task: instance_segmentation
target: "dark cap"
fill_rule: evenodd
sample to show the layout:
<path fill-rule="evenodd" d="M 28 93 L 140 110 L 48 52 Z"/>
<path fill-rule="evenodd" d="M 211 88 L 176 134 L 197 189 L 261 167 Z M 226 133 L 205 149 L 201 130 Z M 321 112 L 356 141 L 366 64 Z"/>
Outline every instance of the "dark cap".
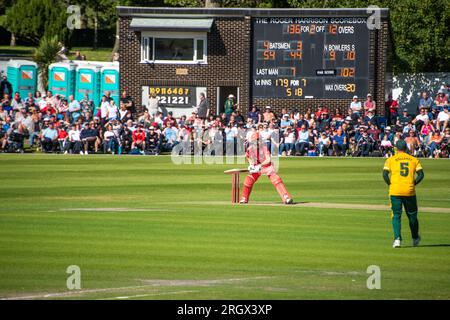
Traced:
<path fill-rule="evenodd" d="M 398 140 L 396 144 L 396 148 L 400 151 L 401 151 L 405 152 L 407 149 L 407 145 L 405 141 L 403 140 Z"/>

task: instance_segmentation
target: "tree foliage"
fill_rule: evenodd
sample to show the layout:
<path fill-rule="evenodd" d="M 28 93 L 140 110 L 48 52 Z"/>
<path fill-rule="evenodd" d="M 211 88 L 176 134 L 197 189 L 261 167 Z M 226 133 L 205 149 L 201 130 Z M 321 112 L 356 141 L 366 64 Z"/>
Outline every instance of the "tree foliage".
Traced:
<path fill-rule="evenodd" d="M 17 0 L 6 12 L 6 27 L 8 31 L 33 43 L 38 44 L 41 38 L 56 36 L 63 41 L 67 38 L 69 31 L 66 26 L 67 16 L 66 9 L 61 1 L 55 0 Z"/>
<path fill-rule="evenodd" d="M 43 37 L 40 42 L 39 47 L 34 50 L 33 59 L 38 65 L 40 70 L 43 70 L 40 75 L 44 88 L 48 88 L 48 73 L 47 71 L 50 64 L 56 61 L 58 53 L 61 48 L 59 41 L 57 36 L 50 37 Z"/>
<path fill-rule="evenodd" d="M 311 7 L 314 8 L 326 7 L 335 8 L 341 7 L 362 8 L 372 5 L 390 9 L 391 27 L 392 35 L 394 46 L 394 72 L 445 72 L 450 70 L 450 34 L 449 30 L 450 20 L 450 7 L 447 0 L 326 0 L 287 0 L 290 6 L 294 7 L 305 8 Z"/>
<path fill-rule="evenodd" d="M 221 0 L 221 7 L 240 7 L 257 8 L 257 7 L 261 8 L 268 7 L 266 8 L 275 7 L 282 7 L 287 6 L 286 0 Z M 164 0 L 165 4 L 170 6 L 181 7 L 205 7 L 205 0 Z"/>

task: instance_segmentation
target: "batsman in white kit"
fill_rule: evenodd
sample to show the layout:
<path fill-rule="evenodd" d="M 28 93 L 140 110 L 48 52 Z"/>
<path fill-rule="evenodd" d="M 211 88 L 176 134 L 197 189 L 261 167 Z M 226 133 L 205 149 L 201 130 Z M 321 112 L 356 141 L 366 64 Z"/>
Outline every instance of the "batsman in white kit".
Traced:
<path fill-rule="evenodd" d="M 279 194 L 284 204 L 293 204 L 293 200 L 291 196 L 288 192 L 280 176 L 277 174 L 272 162 L 270 152 L 266 144 L 262 142 L 258 132 L 254 132 L 249 139 L 249 145 L 246 151 L 246 157 L 249 163 L 249 173 L 246 177 L 243 186 L 242 197 L 239 203 L 243 204 L 248 203 L 252 189 L 254 184 L 262 174 L 267 175 Z"/>

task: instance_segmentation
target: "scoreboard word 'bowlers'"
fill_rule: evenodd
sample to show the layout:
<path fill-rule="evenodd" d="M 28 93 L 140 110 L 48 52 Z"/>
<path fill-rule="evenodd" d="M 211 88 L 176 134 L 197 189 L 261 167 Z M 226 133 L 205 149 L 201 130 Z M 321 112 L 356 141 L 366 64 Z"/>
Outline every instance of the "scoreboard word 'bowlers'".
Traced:
<path fill-rule="evenodd" d="M 369 83 L 369 55 L 370 31 L 367 27 L 367 18 L 354 17 L 356 18 L 253 18 L 253 96 L 259 98 L 293 98 L 347 99 L 355 95 L 364 96 L 368 93 Z"/>

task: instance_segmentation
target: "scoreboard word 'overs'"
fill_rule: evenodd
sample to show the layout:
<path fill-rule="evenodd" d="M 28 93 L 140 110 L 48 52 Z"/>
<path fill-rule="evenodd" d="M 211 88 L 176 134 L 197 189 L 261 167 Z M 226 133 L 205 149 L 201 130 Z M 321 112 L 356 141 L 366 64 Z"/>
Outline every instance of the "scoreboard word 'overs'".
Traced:
<path fill-rule="evenodd" d="M 253 18 L 253 27 L 254 38 L 253 47 L 253 96 L 260 98 L 298 98 L 345 99 L 350 98 L 354 95 L 362 96 L 368 93 L 369 83 L 369 54 L 370 32 L 367 26 L 367 19 L 358 17 L 352 18 L 328 18 Z"/>

